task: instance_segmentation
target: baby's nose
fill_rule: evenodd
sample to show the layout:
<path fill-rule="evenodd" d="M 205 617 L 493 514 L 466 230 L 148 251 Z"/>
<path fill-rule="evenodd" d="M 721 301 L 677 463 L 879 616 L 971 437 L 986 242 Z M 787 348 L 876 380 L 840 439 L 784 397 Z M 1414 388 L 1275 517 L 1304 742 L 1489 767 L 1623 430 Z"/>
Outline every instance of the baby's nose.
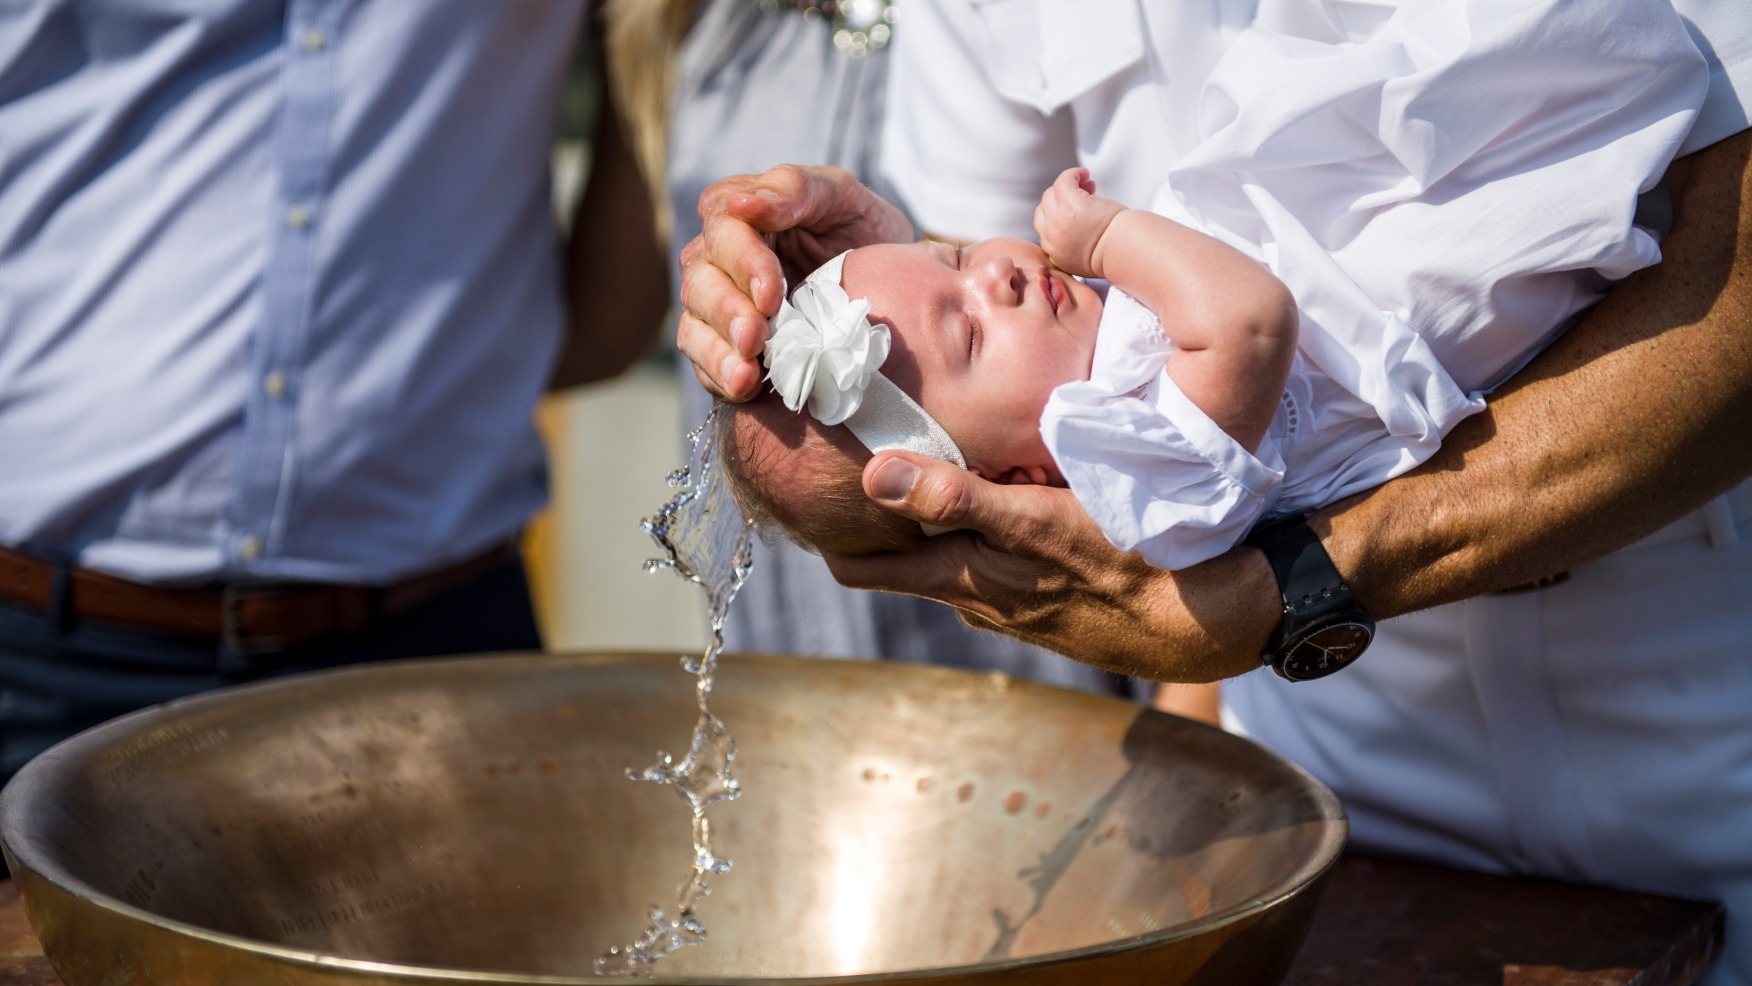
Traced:
<path fill-rule="evenodd" d="M 1018 304 L 1022 298 L 1023 288 L 1023 276 L 1011 258 L 1003 256 L 990 258 L 985 267 L 987 286 L 995 301 L 1011 305 Z"/>

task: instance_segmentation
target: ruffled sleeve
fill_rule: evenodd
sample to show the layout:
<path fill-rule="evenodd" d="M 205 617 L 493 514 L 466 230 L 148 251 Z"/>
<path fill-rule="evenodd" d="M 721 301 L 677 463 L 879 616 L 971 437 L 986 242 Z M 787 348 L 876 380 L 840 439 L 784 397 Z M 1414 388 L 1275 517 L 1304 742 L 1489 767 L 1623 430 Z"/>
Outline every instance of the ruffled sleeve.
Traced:
<path fill-rule="evenodd" d="M 1116 289 L 1109 291 L 1099 334 L 1091 379 L 1056 387 L 1042 415 L 1041 434 L 1074 494 L 1114 545 L 1123 550 L 1137 549 L 1150 564 L 1170 570 L 1187 567 L 1222 553 L 1240 540 L 1270 505 L 1284 474 L 1280 455 L 1269 437 L 1254 456 L 1230 437 L 1176 387 L 1163 370 L 1172 348 L 1153 313 Z"/>

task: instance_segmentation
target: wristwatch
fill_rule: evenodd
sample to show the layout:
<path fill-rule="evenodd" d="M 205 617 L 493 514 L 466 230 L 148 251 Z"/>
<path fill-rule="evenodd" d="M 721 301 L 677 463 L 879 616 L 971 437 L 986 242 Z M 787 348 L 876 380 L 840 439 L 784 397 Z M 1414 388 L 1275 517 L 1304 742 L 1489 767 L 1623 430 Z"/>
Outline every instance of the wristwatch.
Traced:
<path fill-rule="evenodd" d="M 1351 664 L 1368 647 L 1375 634 L 1375 621 L 1355 599 L 1303 516 L 1294 516 L 1268 524 L 1252 532 L 1245 542 L 1262 550 L 1271 564 L 1284 604 L 1282 620 L 1267 644 L 1262 660 L 1279 675 L 1291 681 L 1311 680 L 1329 675 Z"/>

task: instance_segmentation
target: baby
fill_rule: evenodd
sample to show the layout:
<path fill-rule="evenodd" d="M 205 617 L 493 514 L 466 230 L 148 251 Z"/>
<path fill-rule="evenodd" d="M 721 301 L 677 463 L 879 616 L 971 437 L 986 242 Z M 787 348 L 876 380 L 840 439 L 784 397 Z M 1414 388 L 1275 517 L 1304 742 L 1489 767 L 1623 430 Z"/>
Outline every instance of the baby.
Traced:
<path fill-rule="evenodd" d="M 1617 280 L 1660 259 L 1656 234 L 1636 222 L 1639 194 L 1655 186 L 1694 120 L 1707 77 L 1682 24 L 1664 3 L 1635 7 L 1636 29 L 1582 7 L 1550 1 L 1512 19 L 1477 17 L 1464 32 L 1413 4 L 1362 40 L 1296 36 L 1303 25 L 1262 20 L 1239 37 L 1206 83 L 1209 128 L 1176 165 L 1147 213 L 1100 198 L 1081 168 L 1059 175 L 1034 215 L 1042 246 L 1015 239 L 861 247 L 810 275 L 775 321 L 766 356 L 774 392 L 724 415 L 723 450 L 746 510 L 821 551 L 843 555 L 909 547 L 927 535 L 864 496 L 860 472 L 872 452 L 899 447 L 955 461 L 994 481 L 1067 485 L 1114 544 L 1166 569 L 1184 568 L 1228 550 L 1264 519 L 1312 510 L 1408 471 L 1434 454 L 1446 433 Z"/>
<path fill-rule="evenodd" d="M 723 447 L 745 512 L 782 528 L 806 546 L 838 554 L 903 547 L 921 540 L 924 531 L 869 503 L 858 484 L 867 447 L 907 448 L 955 460 L 993 482 L 1065 485 L 1064 477 L 1036 427 L 1056 388 L 1090 378 L 1099 328 L 1109 301 L 1165 344 L 1158 314 L 1178 326 L 1162 360 L 1166 374 L 1222 431 L 1250 452 L 1259 447 L 1278 408 L 1295 351 L 1297 314 L 1287 288 L 1268 271 L 1233 248 L 1171 220 L 1098 197 L 1086 169 L 1067 170 L 1043 197 L 1036 218 L 1042 244 L 1001 237 L 960 248 L 940 241 L 875 245 L 851 251 L 817 271 L 776 322 L 767 357 L 773 389 L 724 416 Z M 914 419 L 888 441 L 832 426 L 860 417 L 871 380 L 881 381 L 876 403 L 900 403 Z M 936 444 L 908 445 L 906 431 L 936 428 Z M 1111 281 L 1107 301 L 1084 277 Z"/>

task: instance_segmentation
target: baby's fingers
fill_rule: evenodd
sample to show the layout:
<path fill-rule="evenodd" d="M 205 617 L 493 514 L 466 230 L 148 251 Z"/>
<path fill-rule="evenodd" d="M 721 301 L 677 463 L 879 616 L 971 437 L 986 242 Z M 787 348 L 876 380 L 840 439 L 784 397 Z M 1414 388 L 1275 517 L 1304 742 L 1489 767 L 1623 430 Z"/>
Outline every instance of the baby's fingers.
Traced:
<path fill-rule="evenodd" d="M 1037 206 L 1034 215 L 1034 226 L 1040 245 L 1051 261 L 1057 265 L 1063 267 L 1061 260 L 1057 217 L 1058 211 L 1047 199 Z"/>
<path fill-rule="evenodd" d="M 1075 167 L 1066 170 L 1060 174 L 1053 184 L 1052 191 L 1066 195 L 1075 196 L 1080 192 L 1092 195 L 1095 193 L 1095 183 L 1089 170 L 1083 167 Z"/>

